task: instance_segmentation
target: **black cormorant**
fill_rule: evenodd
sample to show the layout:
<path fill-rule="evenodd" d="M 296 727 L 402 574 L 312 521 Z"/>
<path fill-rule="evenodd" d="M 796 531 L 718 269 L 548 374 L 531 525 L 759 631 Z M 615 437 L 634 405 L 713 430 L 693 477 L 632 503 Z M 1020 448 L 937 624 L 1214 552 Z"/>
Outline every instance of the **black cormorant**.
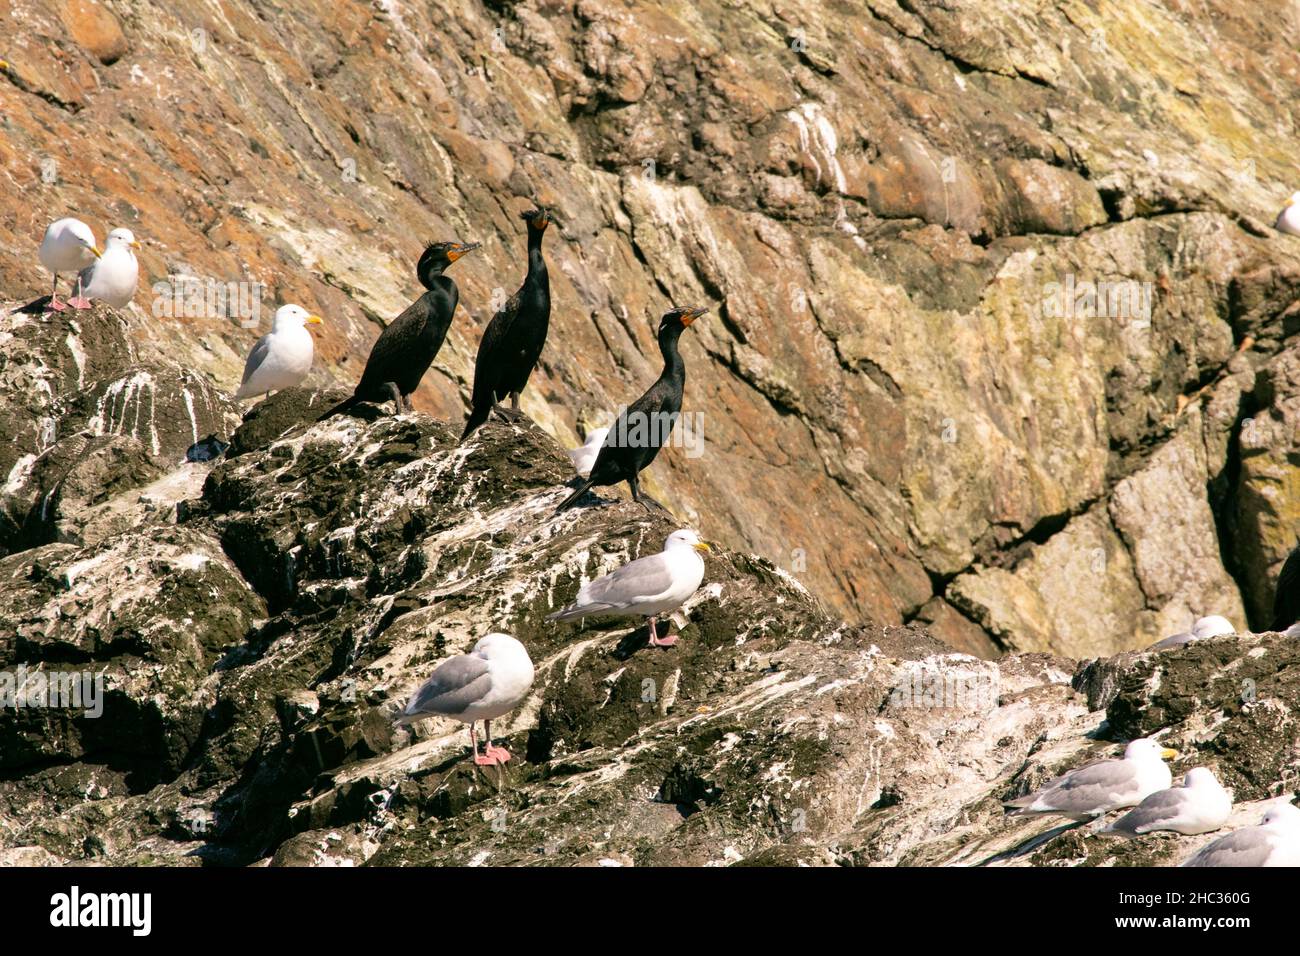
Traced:
<path fill-rule="evenodd" d="M 352 397 L 331 409 L 322 418 L 346 411 L 361 402 L 378 403 L 392 399 L 395 403 L 395 413 L 412 409 L 410 397 L 443 345 L 458 302 L 459 294 L 455 282 L 443 273 L 449 265 L 467 253 L 480 247 L 480 243 L 439 242 L 427 246 L 417 265 L 417 276 L 427 290 L 383 330 L 371 349 L 364 371 Z"/>
<path fill-rule="evenodd" d="M 678 340 L 683 330 L 708 310 L 704 308 L 682 307 L 671 310 L 662 317 L 657 336 L 664 363 L 662 374 L 647 391 L 623 412 L 607 436 L 588 477 L 556 508 L 557 513 L 572 505 L 593 486 L 606 486 L 627 480 L 634 501 L 645 503 L 638 487 L 638 476 L 654 459 L 668 438 L 681 410 L 685 377 L 685 366 L 678 348 Z"/>
<path fill-rule="evenodd" d="M 1284 632 L 1300 619 L 1300 545 L 1289 554 L 1278 577 L 1274 601 L 1272 631 Z"/>
<path fill-rule="evenodd" d="M 472 408 L 461 437 L 462 442 L 487 420 L 499 401 L 509 395 L 513 412 L 518 413 L 520 395 L 543 350 L 548 332 L 550 311 L 549 280 L 542 249 L 542 239 L 552 217 L 545 207 L 539 206 L 520 215 L 528 224 L 528 270 L 521 288 L 492 319 L 485 330 L 477 354 L 472 394 Z"/>

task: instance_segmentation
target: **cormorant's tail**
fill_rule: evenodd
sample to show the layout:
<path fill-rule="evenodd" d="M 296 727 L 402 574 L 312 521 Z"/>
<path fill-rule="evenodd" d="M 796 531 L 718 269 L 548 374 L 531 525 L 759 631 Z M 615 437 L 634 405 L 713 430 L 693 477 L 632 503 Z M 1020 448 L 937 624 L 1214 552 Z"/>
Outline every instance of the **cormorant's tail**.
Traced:
<path fill-rule="evenodd" d="M 569 507 L 573 504 L 592 487 L 594 482 L 588 477 L 562 502 L 557 507 L 554 513 L 557 514 Z"/>
<path fill-rule="evenodd" d="M 348 411 L 360 403 L 361 400 L 355 394 L 352 396 L 325 412 L 317 418 L 317 423 L 326 419 Z"/>
<path fill-rule="evenodd" d="M 462 443 L 487 420 L 492 410 L 492 403 L 488 401 L 487 405 L 475 405 L 472 409 L 459 442 Z"/>

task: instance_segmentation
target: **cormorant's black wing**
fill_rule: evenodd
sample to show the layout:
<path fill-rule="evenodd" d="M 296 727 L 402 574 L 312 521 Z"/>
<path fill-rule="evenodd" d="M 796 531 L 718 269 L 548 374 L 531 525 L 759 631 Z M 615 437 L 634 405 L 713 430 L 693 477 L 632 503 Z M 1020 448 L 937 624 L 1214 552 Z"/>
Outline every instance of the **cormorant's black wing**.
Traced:
<path fill-rule="evenodd" d="M 421 296 L 383 329 L 372 348 L 356 391 L 358 395 L 363 397 L 373 389 L 381 388 L 385 383 L 397 381 L 400 370 L 408 360 L 408 351 L 414 344 L 425 323 L 430 319 L 433 308 L 433 297 L 427 293 Z M 385 393 L 375 398 L 388 398 Z"/>
<path fill-rule="evenodd" d="M 1274 617 L 1272 631 L 1285 631 L 1300 618 L 1300 546 L 1296 546 L 1287 558 L 1279 575 L 1274 601 Z"/>
<path fill-rule="evenodd" d="M 511 328 L 518 314 L 521 301 L 521 293 L 517 292 L 492 319 L 485 330 L 476 356 L 472 403 L 476 409 L 494 403 L 496 387 L 506 358 L 503 354 L 503 346 L 508 339 Z"/>

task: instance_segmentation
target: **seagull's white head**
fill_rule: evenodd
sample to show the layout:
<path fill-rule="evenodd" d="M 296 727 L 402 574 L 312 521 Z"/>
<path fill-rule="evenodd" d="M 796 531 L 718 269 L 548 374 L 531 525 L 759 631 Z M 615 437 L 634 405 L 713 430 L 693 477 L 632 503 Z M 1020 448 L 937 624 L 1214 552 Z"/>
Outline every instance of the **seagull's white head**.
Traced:
<path fill-rule="evenodd" d="M 1227 619 L 1219 615 L 1210 615 L 1198 619 L 1193 626 L 1192 633 L 1198 639 L 1203 639 L 1223 635 L 1235 633 L 1235 628 Z"/>
<path fill-rule="evenodd" d="M 1124 759 L 1158 760 L 1163 759 L 1173 759 L 1177 757 L 1176 751 L 1162 746 L 1159 742 L 1152 738 L 1140 738 L 1130 742 L 1125 748 Z"/>
<path fill-rule="evenodd" d="M 1300 825 L 1300 809 L 1288 801 L 1284 802 L 1280 801 L 1269 808 L 1265 813 L 1260 824 L 1266 826 L 1273 825 L 1280 825 L 1291 827 Z"/>
<path fill-rule="evenodd" d="M 272 327 L 273 332 L 287 331 L 291 329 L 302 328 L 309 324 L 318 324 L 322 321 L 319 316 L 310 313 L 301 306 L 294 304 L 290 304 L 279 307 L 274 316 Z"/>
<path fill-rule="evenodd" d="M 136 249 L 140 248 L 140 244 L 135 238 L 133 232 L 129 229 L 123 227 L 119 227 L 110 232 L 106 239 L 106 248 L 122 247 L 130 249 Z"/>
<path fill-rule="evenodd" d="M 512 636 L 498 632 L 492 632 L 480 639 L 474 646 L 473 653 L 481 657 L 491 657 L 505 655 L 521 655 L 525 658 L 529 657 L 523 644 Z"/>
<path fill-rule="evenodd" d="M 700 552 L 706 552 L 710 551 L 710 546 L 699 538 L 698 534 L 690 529 L 681 529 L 670 534 L 665 541 L 664 550 L 668 551 L 678 548 L 690 548 Z"/>
<path fill-rule="evenodd" d="M 68 227 L 69 231 L 81 245 L 85 246 L 97 259 L 102 253 L 98 247 L 92 230 L 85 223 L 78 220 L 73 220 Z"/>
<path fill-rule="evenodd" d="M 1197 767 L 1188 771 L 1185 776 L 1183 786 L 1187 788 L 1210 787 L 1218 787 L 1219 783 L 1212 770 L 1206 767 Z"/>

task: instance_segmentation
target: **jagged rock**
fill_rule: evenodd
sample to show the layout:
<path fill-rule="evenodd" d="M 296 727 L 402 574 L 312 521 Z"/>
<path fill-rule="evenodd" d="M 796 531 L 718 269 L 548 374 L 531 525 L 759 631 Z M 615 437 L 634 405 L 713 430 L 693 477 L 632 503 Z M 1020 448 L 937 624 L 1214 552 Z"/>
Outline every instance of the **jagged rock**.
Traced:
<path fill-rule="evenodd" d="M 340 389 L 313 391 L 300 388 L 282 390 L 260 401 L 245 413 L 241 424 L 235 431 L 226 452 L 227 458 L 234 458 L 247 452 L 265 447 L 294 425 L 314 421 L 323 413 L 348 397 L 350 392 Z M 358 408 L 357 413 L 374 415 L 371 405 Z"/>
<path fill-rule="evenodd" d="M 1220 0 L 1138 25 L 1076 7 L 878 2 L 861 18 L 816 2 L 778 11 L 742 0 L 716 17 L 601 0 L 433 7 L 304 2 L 293 20 L 229 2 L 225 18 L 163 8 L 113 29 L 68 29 L 65 0 L 36 0 L 17 11 L 25 42 L 4 51 L 5 138 L 16 156 L 0 199 L 0 288 L 13 305 L 50 288 L 34 254 L 42 218 L 75 209 L 98 233 L 126 224 L 141 238 L 141 287 L 131 308 L 0 319 L 0 622 L 18 620 L 22 640 L 0 627 L 0 660 L 107 666 L 118 723 L 1 716 L 0 838 L 65 861 L 278 863 L 1145 863 L 1175 861 L 1192 843 L 1179 838 L 1116 848 L 1073 832 L 1024 851 L 1037 823 L 1002 820 L 998 799 L 1103 753 L 1119 733 L 1162 723 L 1254 795 L 1287 783 L 1290 649 L 1243 635 L 1153 658 L 1135 651 L 1208 609 L 1262 627 L 1278 562 L 1294 542 L 1293 353 L 1300 243 L 1266 229 L 1295 172 L 1285 149 L 1287 38 Z M 653 327 L 670 300 L 713 307 L 686 339 L 686 410 L 705 444 L 664 450 L 644 482 L 676 518 L 619 502 L 552 519 L 578 423 L 600 425 L 659 373 Z M 503 782 L 465 765 L 458 725 L 393 732 L 386 717 L 431 667 L 490 626 L 523 636 L 540 664 L 534 698 L 501 729 L 516 757 Z M 554 303 L 551 339 L 523 402 L 534 427 L 497 426 L 455 448 L 479 334 L 523 271 L 520 209 L 533 199 L 554 205 L 559 226 L 547 239 Z M 649 656 L 634 622 L 560 631 L 541 618 L 580 583 L 689 522 L 721 545 L 678 650 Z M 376 406 L 318 425 L 312 412 L 349 391 L 375 335 L 420 292 L 412 267 L 424 241 L 456 238 L 485 244 L 455 267 L 462 305 L 408 416 Z M 272 304 L 297 300 L 324 316 L 309 380 L 240 414 L 228 400 Z M 1276 690 L 1239 721 L 1228 694 L 1234 650 L 1278 671 Z M 60 591 L 58 577 L 88 560 L 107 574 L 85 595 Z M 1100 659 L 1077 691 L 1064 658 L 954 652 L 1040 651 Z M 208 435 L 233 441 L 229 458 L 179 464 Z M 180 301 L 172 292 L 190 282 L 202 291 L 234 283 L 233 298 Z M 1172 698 L 1151 684 L 1166 667 L 1185 692 Z M 177 550 L 211 556 L 201 573 L 178 564 Z M 180 636 L 131 630 L 156 617 Z M 1228 118 L 1187 103 L 1232 103 Z"/>
<path fill-rule="evenodd" d="M 0 467 L 8 477 L 0 489 L 0 555 L 61 539 L 93 543 L 81 536 L 82 512 L 133 486 L 143 485 L 171 470 L 202 435 L 230 429 L 234 409 L 206 378 L 172 363 L 142 364 L 132 337 L 136 327 L 129 315 L 101 306 L 73 313 L 9 313 L 0 332 L 0 380 L 7 392 L 0 406 Z"/>
<path fill-rule="evenodd" d="M 536 863 L 587 865 L 833 863 L 1049 863 L 1132 859 L 1133 849 L 1069 836 L 1035 847 L 1042 825 L 1003 817 L 999 801 L 1110 747 L 1103 741 L 1160 730 L 1192 760 L 1207 760 L 1250 801 L 1275 791 L 1291 758 L 1272 735 L 1290 734 L 1299 644 L 1279 636 L 1216 638 L 1162 654 L 1126 654 L 1076 674 L 1072 661 L 1039 653 L 986 661 L 953 651 L 918 627 L 845 626 L 829 616 L 791 575 L 766 560 L 721 548 L 707 559 L 706 584 L 682 609 L 682 643 L 668 652 L 648 647 L 642 622 L 546 623 L 546 613 L 570 600 L 584 580 L 658 547 L 676 523 L 669 515 L 617 500 L 552 514 L 567 489 L 568 456 L 535 426 L 488 423 L 468 445 L 456 446 L 458 428 L 420 414 L 298 422 L 265 446 L 208 467 L 201 500 L 183 509 L 179 524 L 158 521 L 89 549 L 56 543 L 2 559 L 4 615 L 18 624 L 0 653 L 31 668 L 96 667 L 107 675 L 103 718 L 28 710 L 0 718 L 0 831 L 9 845 L 111 863 L 206 862 L 285 865 Z M 463 724 L 433 720 L 398 730 L 391 720 L 438 660 L 466 649 L 487 629 L 508 630 L 528 645 L 538 671 L 531 698 L 493 729 L 515 757 L 505 768 L 479 769 L 469 762 Z M 1235 696 L 1252 679 L 1257 699 L 1245 705 Z"/>
<path fill-rule="evenodd" d="M 928 0 L 874 3 L 864 17 L 812 2 L 787 11 L 740 1 L 715 18 L 603 0 L 442 8 L 304 4 L 309 40 L 295 21 L 230 7 L 230 23 L 180 8 L 129 20 L 125 52 L 110 25 L 95 40 L 65 24 L 66 0 L 37 0 L 22 7 L 23 45 L 7 50 L 0 80 L 11 92 L 6 134 L 21 162 L 0 199 L 0 290 L 30 298 L 49 286 L 32 253 L 40 233 L 31 211 L 77 210 L 101 235 L 128 224 L 144 242 L 131 339 L 143 366 L 175 361 L 231 393 L 272 304 L 300 299 L 324 317 L 309 389 L 352 385 L 376 333 L 420 292 L 412 267 L 424 241 L 457 237 L 485 245 L 454 268 L 463 302 L 440 358 L 413 399 L 420 411 L 459 419 L 480 331 L 522 273 L 520 209 L 533 196 L 554 205 L 561 227 L 547 239 L 555 305 L 552 339 L 524 401 L 527 412 L 559 441 L 573 443 L 578 419 L 603 421 L 658 373 L 654 323 L 669 300 L 701 300 L 715 309 L 688 337 L 686 410 L 705 414 L 705 457 L 669 448 L 646 479 L 650 494 L 679 503 L 706 535 L 769 557 L 848 619 L 907 622 L 975 567 L 1011 567 L 1096 504 L 1176 433 L 1179 405 L 1189 399 L 1220 416 L 1206 440 L 1215 519 L 1224 530 L 1235 453 L 1223 446 L 1242 416 L 1243 366 L 1263 365 L 1300 326 L 1294 299 L 1300 244 L 1265 228 L 1293 187 L 1294 165 L 1278 146 L 1291 102 L 1276 81 L 1291 47 L 1222 0 L 1154 18 L 1151 30 L 1095 12 L 1005 0 L 974 13 Z M 1135 282 L 1139 314 L 1046 315 L 1051 286 Z M 176 310 L 170 290 L 181 282 L 264 284 L 260 299 Z M 1281 527 L 1239 568 L 1206 557 L 1196 577 L 1261 589 L 1251 577 L 1276 565 Z M 27 454 L 40 454 L 41 409 L 20 415 L 23 447 L 0 451 L 0 480 Z M 1188 102 L 1231 102 L 1233 116 L 1221 122 Z M 233 139 L 214 152 L 211 135 L 238 115 Z M 1151 545 L 1176 555 L 1176 535 L 1154 528 Z M 1254 621 L 1264 592 L 1246 600 Z"/>

